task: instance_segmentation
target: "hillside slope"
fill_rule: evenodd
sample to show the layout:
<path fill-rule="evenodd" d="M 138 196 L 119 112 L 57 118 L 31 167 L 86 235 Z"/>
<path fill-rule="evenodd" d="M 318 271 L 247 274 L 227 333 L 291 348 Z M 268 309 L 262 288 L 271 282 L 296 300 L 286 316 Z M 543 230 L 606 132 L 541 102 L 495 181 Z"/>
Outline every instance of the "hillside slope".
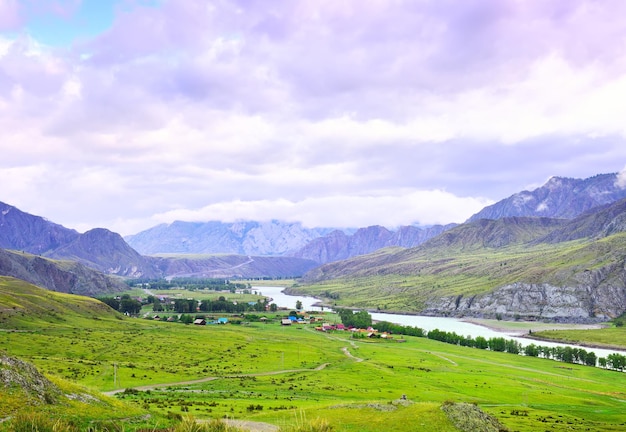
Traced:
<path fill-rule="evenodd" d="M 94 296 L 102 294 L 123 291 L 129 287 L 119 278 L 107 275 L 87 267 L 77 262 L 64 260 L 53 260 L 30 254 L 0 249 L 0 275 L 14 277 L 53 291 L 83 295 Z"/>
<path fill-rule="evenodd" d="M 615 228 L 624 216 L 624 204 L 619 202 L 585 214 L 570 222 L 541 218 L 507 218 L 499 220 L 481 220 L 461 225 L 448 231 L 416 248 L 402 250 L 389 249 L 316 268 L 304 276 L 298 291 L 327 298 L 330 303 L 385 310 L 411 311 L 437 315 L 492 317 L 500 316 L 569 321 L 596 321 L 618 316 L 626 310 L 626 234 Z M 549 242 L 552 232 L 572 232 L 575 226 L 585 226 L 585 220 L 606 221 L 587 233 L 591 236 L 568 242 Z"/>
<path fill-rule="evenodd" d="M 153 265 L 152 261 L 141 255 L 127 244 L 119 234 L 101 228 L 97 228 L 86 232 L 73 240 L 47 253 L 50 258 L 70 260 L 78 262 L 107 274 L 129 277 L 136 277 L 153 278 L 159 276 L 159 272 Z"/>
<path fill-rule="evenodd" d="M 456 225 L 451 224 L 446 226 L 438 225 L 426 228 L 411 226 L 404 226 L 394 231 L 381 226 L 372 226 L 365 228 L 361 228 L 352 234 L 347 234 L 338 230 L 313 240 L 292 255 L 294 256 L 309 259 L 321 264 L 350 258 L 356 256 L 371 253 L 381 248 L 397 246 L 408 248 L 417 246 L 451 228 Z"/>
<path fill-rule="evenodd" d="M 286 278 L 299 277 L 318 265 L 314 261 L 291 257 L 269 257 L 220 254 L 221 255 L 179 255 L 168 257 L 147 257 L 158 270 L 162 274 L 168 277 L 239 278 L 259 278 L 266 277 L 275 278 L 279 277 Z"/>
<path fill-rule="evenodd" d="M 100 301 L 92 298 L 47 290 L 21 280 L 10 277 L 0 276 L 0 328 L 7 329 L 18 329 L 34 327 L 39 328 L 43 325 L 61 324 L 74 321 L 86 322 L 92 325 L 95 318 L 100 321 L 107 320 L 117 320 L 121 317 L 119 313 Z"/>
<path fill-rule="evenodd" d="M 136 422 L 147 414 L 140 408 L 126 404 L 84 387 L 56 377 L 47 377 L 31 364 L 0 351 L 0 421 L 13 430 L 43 431 L 47 430 L 62 431 L 93 430 L 98 423 L 106 424 L 112 421 L 119 421 L 121 425 L 132 419 Z M 95 430 L 110 430 L 96 428 Z"/>

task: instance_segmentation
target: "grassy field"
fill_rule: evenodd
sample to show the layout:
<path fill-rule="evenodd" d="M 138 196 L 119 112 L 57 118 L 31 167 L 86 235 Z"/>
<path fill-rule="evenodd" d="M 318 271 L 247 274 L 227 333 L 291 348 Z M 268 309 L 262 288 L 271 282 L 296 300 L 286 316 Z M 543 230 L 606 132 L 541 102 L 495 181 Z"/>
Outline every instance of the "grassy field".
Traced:
<path fill-rule="evenodd" d="M 126 318 L 105 311 L 98 313 L 92 300 L 74 297 L 67 297 L 27 287 L 18 287 L 22 294 L 0 291 L 0 350 L 31 363 L 55 381 L 65 379 L 94 393 L 120 391 L 114 396 L 120 401 L 104 404 L 100 412 L 82 413 L 98 419 L 127 417 L 129 423 L 150 413 L 152 421 L 188 415 L 198 419 L 226 418 L 258 421 L 286 427 L 316 419 L 325 419 L 338 431 L 458 431 L 440 407 L 452 401 L 473 404 L 495 417 L 511 431 L 566 430 L 618 431 L 626 428 L 626 374 L 596 368 L 450 345 L 422 338 L 405 337 L 403 343 L 393 340 L 351 339 L 348 332 L 321 333 L 305 325 L 283 327 L 275 321 L 265 324 L 196 326 Z M 43 407 L 49 415 L 78 416 L 81 411 L 68 405 L 59 412 Z M 17 402 L 0 415 L 6 416 L 19 407 Z M 73 305 L 65 310 L 54 310 L 57 303 Z M 39 304 L 36 315 L 28 310 Z M 15 286 L 3 279 L 4 286 Z M 28 308 L 19 303 L 28 300 Z"/>
<path fill-rule="evenodd" d="M 622 349 L 626 348 L 626 328 L 622 327 L 612 327 L 612 328 L 581 330 L 549 330 L 533 333 L 533 336 L 539 339 L 557 341 L 567 343 L 582 343 L 588 346 L 612 348 Z"/>
<path fill-rule="evenodd" d="M 475 403 L 484 410 L 492 414 L 512 430 L 535 430 L 539 427 L 554 430 L 621 430 L 626 422 L 626 416 L 623 412 L 626 379 L 623 374 L 608 372 L 600 369 L 573 365 L 564 365 L 547 360 L 487 352 L 442 344 L 424 339 L 407 338 L 406 343 L 351 341 L 344 332 L 328 335 L 294 327 L 279 330 L 293 336 L 310 338 L 340 356 L 321 370 L 294 371 L 281 373 L 282 365 L 276 363 L 274 373 L 268 375 L 224 377 L 206 382 L 129 394 L 123 397 L 158 410 L 185 409 L 197 415 L 240 416 L 281 425 L 292 422 L 297 414 L 310 418 L 323 417 L 342 431 L 415 430 L 452 430 L 438 407 L 447 400 Z M 346 346 L 352 356 L 347 356 L 340 350 Z M 278 331 L 269 327 L 269 335 Z"/>

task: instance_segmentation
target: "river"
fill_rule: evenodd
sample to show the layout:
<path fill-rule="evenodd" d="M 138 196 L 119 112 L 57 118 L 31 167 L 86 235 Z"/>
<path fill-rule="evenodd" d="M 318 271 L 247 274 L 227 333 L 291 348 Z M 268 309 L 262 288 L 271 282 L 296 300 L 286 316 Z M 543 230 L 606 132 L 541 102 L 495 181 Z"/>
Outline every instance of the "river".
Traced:
<path fill-rule="evenodd" d="M 516 340 L 524 346 L 533 343 L 537 345 L 554 347 L 561 346 L 569 346 L 584 349 L 588 352 L 593 352 L 599 357 L 606 357 L 612 353 L 626 354 L 626 351 L 584 347 L 570 344 L 566 344 L 544 341 L 540 341 L 519 337 L 518 333 L 512 333 L 497 331 L 487 327 L 468 322 L 455 318 L 419 316 L 420 315 L 392 314 L 375 312 L 371 314 L 373 320 L 390 322 L 406 326 L 412 326 L 421 328 L 427 331 L 437 329 L 448 332 L 455 332 L 460 335 L 474 338 L 481 336 L 486 338 L 499 337 Z M 302 301 L 303 310 L 316 311 L 323 309 L 314 305 L 320 301 L 313 297 L 288 295 L 282 292 L 286 288 L 282 287 L 257 286 L 252 288 L 266 297 L 271 297 L 277 306 L 295 310 L 296 301 Z M 329 307 L 324 309 L 328 311 Z"/>

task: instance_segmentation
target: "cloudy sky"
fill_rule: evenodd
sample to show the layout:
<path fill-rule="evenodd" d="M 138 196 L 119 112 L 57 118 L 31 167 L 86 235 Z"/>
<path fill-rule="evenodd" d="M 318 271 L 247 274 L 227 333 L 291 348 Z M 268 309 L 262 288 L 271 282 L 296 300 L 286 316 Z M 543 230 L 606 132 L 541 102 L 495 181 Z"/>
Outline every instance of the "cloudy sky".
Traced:
<path fill-rule="evenodd" d="M 388 226 L 461 222 L 481 208 L 521 190 L 535 188 L 554 175 L 579 178 L 624 170 L 626 159 L 626 2 L 617 0 L 111 0 L 0 0 L 0 201 L 79 231 L 102 226 L 125 235 L 171 220 L 297 220 L 308 226 L 360 227 L 376 224 Z"/>

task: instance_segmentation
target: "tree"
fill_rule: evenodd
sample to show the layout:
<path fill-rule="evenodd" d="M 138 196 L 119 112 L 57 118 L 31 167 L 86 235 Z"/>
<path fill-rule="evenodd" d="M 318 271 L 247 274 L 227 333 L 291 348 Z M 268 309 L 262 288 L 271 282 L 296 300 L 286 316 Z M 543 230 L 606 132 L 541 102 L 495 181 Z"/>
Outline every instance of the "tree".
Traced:
<path fill-rule="evenodd" d="M 142 305 L 139 301 L 129 298 L 131 297 L 125 298 L 123 297 L 120 303 L 119 310 L 123 313 L 134 314 L 138 314 L 141 310 Z"/>
<path fill-rule="evenodd" d="M 356 313 L 351 310 L 347 309 L 338 309 L 337 312 L 341 320 L 344 325 L 349 327 L 364 328 L 370 327 L 372 324 L 372 319 L 370 314 L 365 310 L 357 312 Z"/>
<path fill-rule="evenodd" d="M 297 300 L 296 303 L 296 309 L 301 311 L 303 306 L 301 301 L 299 300 Z"/>
<path fill-rule="evenodd" d="M 276 304 L 275 303 L 271 303 L 270 306 L 270 311 L 275 312 L 279 309 L 278 308 Z"/>
<path fill-rule="evenodd" d="M 524 354 L 527 356 L 538 357 L 540 352 L 540 350 L 536 345 L 532 343 L 524 347 Z"/>
<path fill-rule="evenodd" d="M 105 297 L 107 298 L 100 298 L 99 300 L 107 305 L 116 311 L 119 310 L 120 305 L 120 301 L 118 299 L 110 297 Z"/>
<path fill-rule="evenodd" d="M 477 336 L 475 339 L 475 344 L 474 346 L 479 349 L 487 349 L 489 345 L 488 346 L 488 342 L 486 338 L 482 336 Z"/>
<path fill-rule="evenodd" d="M 500 352 L 504 352 L 506 349 L 506 342 L 504 338 L 500 337 L 493 337 L 488 340 L 488 345 L 490 350 L 493 351 Z"/>

